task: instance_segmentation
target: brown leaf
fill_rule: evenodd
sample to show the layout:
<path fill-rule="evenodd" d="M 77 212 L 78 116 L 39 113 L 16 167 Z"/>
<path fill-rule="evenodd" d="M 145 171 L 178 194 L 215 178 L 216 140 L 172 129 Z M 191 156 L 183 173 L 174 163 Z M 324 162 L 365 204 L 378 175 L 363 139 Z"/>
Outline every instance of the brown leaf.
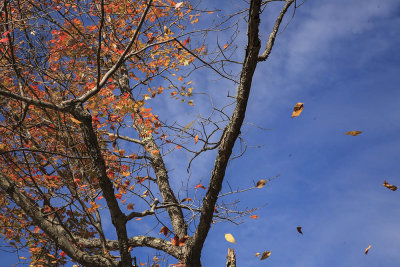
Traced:
<path fill-rule="evenodd" d="M 385 180 L 383 183 L 383 187 L 384 186 L 389 189 L 393 191 L 396 191 L 397 190 L 397 186 L 388 184 L 387 180 L 386 182 Z"/>
<path fill-rule="evenodd" d="M 168 227 L 164 226 L 160 229 L 160 230 L 159 234 L 163 233 L 166 237 L 170 231 L 169 231 Z"/>
<path fill-rule="evenodd" d="M 303 234 L 302 229 L 302 228 L 300 225 L 298 228 L 297 226 L 297 231 L 301 234 Z"/>
<path fill-rule="evenodd" d="M 194 124 L 196 120 L 193 121 L 188 124 L 183 128 L 182 133 L 183 133 Z"/>
<path fill-rule="evenodd" d="M 365 255 L 367 255 L 371 247 L 371 243 L 365 250 Z"/>
<path fill-rule="evenodd" d="M 263 260 L 268 258 L 269 257 L 270 257 L 271 252 L 269 251 L 265 251 L 262 255 L 260 260 Z"/>
<path fill-rule="evenodd" d="M 304 106 L 303 103 L 298 103 L 294 106 L 294 110 L 292 114 L 292 118 L 295 117 L 299 116 L 302 111 Z"/>
<path fill-rule="evenodd" d="M 344 135 L 349 135 L 356 136 L 362 133 L 362 131 L 350 131 L 348 132 Z"/>
<path fill-rule="evenodd" d="M 190 198 L 185 198 L 181 200 L 181 202 L 190 201 L 192 201 L 192 199 Z"/>
<path fill-rule="evenodd" d="M 267 182 L 266 180 L 262 179 L 258 181 L 256 185 L 257 188 L 261 188 L 264 187 Z"/>

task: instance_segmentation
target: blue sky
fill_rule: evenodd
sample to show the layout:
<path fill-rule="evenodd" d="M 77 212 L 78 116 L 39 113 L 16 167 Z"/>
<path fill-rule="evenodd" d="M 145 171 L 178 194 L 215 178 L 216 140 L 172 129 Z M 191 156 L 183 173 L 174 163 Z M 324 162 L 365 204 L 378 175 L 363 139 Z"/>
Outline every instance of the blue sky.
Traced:
<path fill-rule="evenodd" d="M 400 194 L 382 187 L 383 180 L 400 186 L 400 114 L 399 110 L 400 90 L 400 2 L 395 0 L 307 1 L 296 12 L 295 17 L 286 30 L 279 35 L 269 60 L 259 65 L 255 75 L 245 122 L 273 130 L 264 131 L 246 124 L 242 131 L 249 148 L 244 156 L 231 162 L 227 171 L 226 179 L 233 188 L 245 188 L 253 185 L 255 181 L 280 174 L 280 177 L 263 188 L 235 196 L 239 200 L 241 208 L 266 206 L 255 212 L 259 219 L 244 218 L 244 224 L 237 225 L 222 223 L 212 226 L 202 254 L 203 266 L 224 266 L 227 247 L 233 247 L 237 254 L 238 266 L 294 266 L 298 267 L 363 266 L 398 266 L 400 261 Z M 199 112 L 206 115 L 210 106 L 203 95 L 194 95 L 196 106 L 178 105 L 172 100 L 154 98 L 159 110 L 184 126 L 194 120 Z M 195 90 L 211 94 L 218 105 L 226 103 L 227 90 L 233 95 L 235 86 L 226 80 L 217 80 L 216 75 L 200 73 L 194 75 Z M 180 150 L 165 159 L 176 188 L 189 177 L 186 170 L 188 155 Z M 214 153 L 209 153 L 195 161 L 191 174 L 191 186 L 201 181 L 205 186 L 214 162 Z M 226 15 L 244 4 L 233 1 L 203 1 L 203 7 L 221 9 Z M 273 3 L 261 22 L 263 47 L 272 25 L 267 22 L 275 20 L 278 3 Z M 289 117 L 296 102 L 304 102 L 304 110 L 298 118 Z M 253 255 L 266 250 L 271 251 L 271 257 L 262 262 Z M 237 243 L 232 244 L 225 241 L 224 233 L 233 233 Z M 356 137 L 344 135 L 349 130 L 362 130 L 362 134 Z M 245 29 L 241 27 L 241 36 L 237 40 L 239 46 L 245 41 Z M 364 250 L 369 244 L 373 245 L 368 255 L 364 255 Z M 297 234 L 296 226 L 302 226 L 304 235 Z M 145 221 L 131 229 L 146 228 Z M 15 262 L 14 255 L 6 266 Z M 244 47 L 239 47 L 238 52 L 243 53 Z"/>
<path fill-rule="evenodd" d="M 250 126 L 245 137 L 250 145 L 265 145 L 260 148 L 250 149 L 244 157 L 231 163 L 226 176 L 231 185 L 242 186 L 263 177 L 281 176 L 262 189 L 238 196 L 242 201 L 242 205 L 251 207 L 267 203 L 263 209 L 254 213 L 260 216 L 257 220 L 246 219 L 244 224 L 238 226 L 223 224 L 214 226 L 203 252 L 204 266 L 222 266 L 225 260 L 224 256 L 228 247 L 235 247 L 239 266 L 399 266 L 400 232 L 397 227 L 400 220 L 399 194 L 384 188 L 381 184 L 386 179 L 391 183 L 399 185 L 400 157 L 400 114 L 397 107 L 400 96 L 400 54 L 398 50 L 400 43 L 400 3 L 396 1 L 340 1 L 308 1 L 298 9 L 294 19 L 284 33 L 279 36 L 269 61 L 259 65 L 256 73 L 246 121 L 274 130 L 266 132 Z M 292 107 L 298 102 L 304 102 L 304 112 L 297 118 L 290 118 Z M 271 257 L 261 263 L 253 254 L 270 249 Z M 235 246 L 223 240 L 226 232 L 232 233 L 238 242 Z M 344 135 L 349 130 L 362 130 L 362 134 L 356 137 Z M 302 226 L 304 235 L 298 235 L 296 226 Z M 372 247 L 366 257 L 364 250 L 370 243 Z"/>

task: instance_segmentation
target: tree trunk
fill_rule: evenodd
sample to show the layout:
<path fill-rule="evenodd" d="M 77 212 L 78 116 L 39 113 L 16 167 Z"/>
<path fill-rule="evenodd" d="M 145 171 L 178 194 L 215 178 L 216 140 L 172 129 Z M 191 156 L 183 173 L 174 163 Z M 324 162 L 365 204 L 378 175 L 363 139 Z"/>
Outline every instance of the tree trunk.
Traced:
<path fill-rule="evenodd" d="M 235 249 L 229 248 L 228 247 L 227 259 L 226 263 L 226 267 L 236 267 L 236 256 L 234 250 Z"/>

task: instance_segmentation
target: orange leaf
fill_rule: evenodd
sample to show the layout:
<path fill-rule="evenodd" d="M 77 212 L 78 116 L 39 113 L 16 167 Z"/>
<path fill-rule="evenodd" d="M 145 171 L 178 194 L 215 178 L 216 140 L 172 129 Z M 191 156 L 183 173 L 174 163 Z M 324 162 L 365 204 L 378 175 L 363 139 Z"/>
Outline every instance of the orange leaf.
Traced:
<path fill-rule="evenodd" d="M 350 131 L 348 132 L 344 135 L 349 135 L 356 136 L 362 133 L 362 131 Z"/>
<path fill-rule="evenodd" d="M 179 145 L 175 148 L 177 149 L 181 149 L 183 147 Z"/>
<path fill-rule="evenodd" d="M 256 215 L 251 215 L 250 218 L 255 219 L 256 219 L 260 216 Z"/>
<path fill-rule="evenodd" d="M 224 45 L 223 48 L 224 49 L 226 49 L 228 47 L 228 43 Z"/>
<path fill-rule="evenodd" d="M 298 103 L 294 106 L 294 110 L 292 114 L 292 118 L 295 117 L 299 116 L 302 111 L 304 106 L 303 107 L 303 103 Z"/>
<path fill-rule="evenodd" d="M 195 186 L 195 189 L 202 188 L 202 189 L 206 189 L 206 187 L 205 187 L 201 184 L 199 184 Z"/>
<path fill-rule="evenodd" d="M 178 236 L 174 236 L 174 238 L 171 238 L 171 241 L 172 245 L 177 246 L 179 246 L 179 237 Z"/>
<path fill-rule="evenodd" d="M 134 209 L 134 205 L 135 204 L 131 203 L 127 205 L 127 209 L 129 210 L 133 210 Z"/>
<path fill-rule="evenodd" d="M 185 198 L 181 200 L 181 202 L 190 201 L 192 201 L 192 199 L 190 198 Z"/>
<path fill-rule="evenodd" d="M 199 138 L 197 133 L 197 135 L 195 137 L 195 144 L 197 144 Z"/>
<path fill-rule="evenodd" d="M 156 155 L 160 154 L 160 151 L 158 150 L 153 150 L 151 153 L 154 155 Z"/>

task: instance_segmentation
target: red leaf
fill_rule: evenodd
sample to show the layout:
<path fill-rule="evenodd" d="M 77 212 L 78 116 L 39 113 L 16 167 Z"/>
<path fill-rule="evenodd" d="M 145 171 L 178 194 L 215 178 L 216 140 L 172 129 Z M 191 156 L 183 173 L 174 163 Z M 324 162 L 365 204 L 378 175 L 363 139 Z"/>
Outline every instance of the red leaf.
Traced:
<path fill-rule="evenodd" d="M 8 40 L 8 38 L 2 38 L 1 40 L 0 38 L 0 43 L 6 43 Z"/>
<path fill-rule="evenodd" d="M 63 251 L 62 250 L 59 254 L 61 255 L 59 256 L 65 257 L 67 254 Z"/>
<path fill-rule="evenodd" d="M 115 197 L 118 199 L 121 199 L 122 198 L 122 194 L 118 193 L 116 195 L 115 193 Z"/>
<path fill-rule="evenodd" d="M 187 46 L 185 45 L 188 44 L 190 41 L 190 37 L 189 37 L 183 42 L 183 46 Z"/>

